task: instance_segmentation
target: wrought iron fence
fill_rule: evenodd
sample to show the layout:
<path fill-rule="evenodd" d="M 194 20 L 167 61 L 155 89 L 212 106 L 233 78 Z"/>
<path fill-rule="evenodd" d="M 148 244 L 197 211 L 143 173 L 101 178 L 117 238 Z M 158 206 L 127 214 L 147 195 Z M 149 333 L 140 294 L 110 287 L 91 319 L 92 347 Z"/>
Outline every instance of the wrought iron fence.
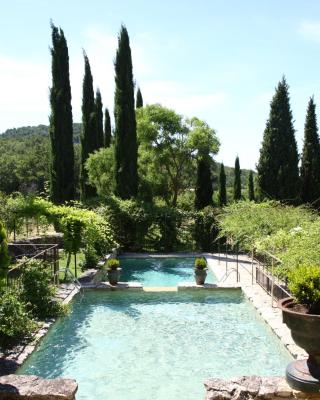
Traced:
<path fill-rule="evenodd" d="M 53 283 L 58 284 L 59 278 L 59 245 L 55 244 L 41 244 L 19 243 L 10 243 L 8 246 L 11 259 L 15 265 L 7 271 L 7 285 L 11 287 L 17 287 L 20 283 L 20 278 L 24 268 L 26 268 L 32 260 L 42 260 L 45 269 L 46 267 L 50 272 Z"/>
<path fill-rule="evenodd" d="M 278 278 L 275 274 L 275 270 L 282 262 L 281 260 L 272 254 L 266 251 L 261 252 L 256 255 L 254 249 L 252 252 L 252 263 L 256 262 L 255 263 L 255 279 L 258 284 L 271 295 L 272 298 L 279 300 L 291 296 L 288 288 L 286 282 Z"/>

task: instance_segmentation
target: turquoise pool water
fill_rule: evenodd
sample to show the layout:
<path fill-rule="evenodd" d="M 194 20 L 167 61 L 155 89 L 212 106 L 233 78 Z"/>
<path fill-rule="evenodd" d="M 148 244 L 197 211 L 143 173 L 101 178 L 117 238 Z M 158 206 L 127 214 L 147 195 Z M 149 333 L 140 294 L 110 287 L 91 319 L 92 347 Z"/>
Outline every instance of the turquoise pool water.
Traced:
<path fill-rule="evenodd" d="M 176 286 L 182 282 L 194 282 L 194 273 L 193 268 L 195 259 L 193 258 L 172 257 L 160 258 L 151 257 L 149 258 L 120 258 L 122 270 L 121 281 L 137 281 L 143 284 L 143 286 L 149 287 L 156 286 Z M 208 271 L 208 275 L 206 281 L 208 283 L 215 283 L 216 280 L 212 272 Z"/>
<path fill-rule="evenodd" d="M 104 399 L 109 400 L 172 400 L 176 399 L 195 400 L 204 398 L 203 381 L 209 377 L 221 377 L 228 378 L 243 374 L 283 375 L 285 366 L 291 359 L 290 355 L 257 314 L 250 303 L 244 299 L 239 291 L 218 291 L 150 293 L 142 292 L 113 292 L 93 291 L 86 292 L 83 300 L 79 297 L 74 301 L 71 314 L 57 322 L 52 328 L 39 347 L 17 373 L 24 374 L 35 374 L 49 378 L 62 376 L 75 378 L 79 384 L 78 400 Z"/>

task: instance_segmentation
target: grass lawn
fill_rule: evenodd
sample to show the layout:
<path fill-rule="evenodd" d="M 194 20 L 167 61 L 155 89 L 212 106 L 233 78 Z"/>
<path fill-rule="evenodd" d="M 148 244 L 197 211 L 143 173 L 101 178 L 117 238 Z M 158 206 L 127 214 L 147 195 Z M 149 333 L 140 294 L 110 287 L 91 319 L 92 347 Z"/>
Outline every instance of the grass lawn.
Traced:
<path fill-rule="evenodd" d="M 77 266 L 77 277 L 79 277 L 80 276 L 82 271 L 81 264 L 84 262 L 85 258 L 84 254 L 82 252 L 78 252 L 76 256 Z M 67 262 L 67 253 L 63 251 L 59 253 L 60 257 L 59 262 L 59 268 L 62 269 L 66 268 Z M 71 257 L 71 261 L 69 267 L 74 276 L 75 274 L 76 276 L 75 269 L 75 258 L 73 254 Z M 64 281 L 65 276 L 65 272 L 60 272 L 59 275 L 59 279 L 61 282 Z"/>

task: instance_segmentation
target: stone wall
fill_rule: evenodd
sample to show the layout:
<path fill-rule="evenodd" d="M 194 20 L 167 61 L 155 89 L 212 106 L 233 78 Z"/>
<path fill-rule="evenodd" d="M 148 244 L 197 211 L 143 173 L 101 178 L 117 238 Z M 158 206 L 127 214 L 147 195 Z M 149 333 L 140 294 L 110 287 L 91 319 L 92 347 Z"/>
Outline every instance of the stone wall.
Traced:
<path fill-rule="evenodd" d="M 71 400 L 75 400 L 75 396 L 78 386 L 75 380 L 69 379 L 43 379 L 37 376 L 15 375 L 8 375 L 0 377 L 0 400 Z"/>
<path fill-rule="evenodd" d="M 277 400 L 288 400 L 303 399 L 320 400 L 320 394 L 308 394 L 293 390 L 287 383 L 284 377 L 271 377 L 249 376 L 244 376 L 230 380 L 216 379 L 210 379 L 205 382 L 206 394 L 206 400 L 260 400 L 264 399 Z"/>

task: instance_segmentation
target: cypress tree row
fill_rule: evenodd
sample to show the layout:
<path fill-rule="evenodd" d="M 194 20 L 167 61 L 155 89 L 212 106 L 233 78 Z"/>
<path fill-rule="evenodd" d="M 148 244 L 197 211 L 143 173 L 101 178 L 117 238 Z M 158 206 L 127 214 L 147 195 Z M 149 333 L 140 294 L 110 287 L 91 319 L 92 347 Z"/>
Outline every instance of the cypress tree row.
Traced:
<path fill-rule="evenodd" d="M 95 115 L 94 113 L 95 123 L 96 143 L 96 149 L 102 148 L 104 145 L 104 141 L 103 120 L 103 107 L 101 95 L 99 88 L 96 92 L 95 103 Z"/>
<path fill-rule="evenodd" d="M 110 147 L 112 138 L 111 127 L 111 122 L 109 112 L 107 107 L 105 110 L 104 133 L 104 139 L 105 147 Z"/>
<path fill-rule="evenodd" d="M 136 108 L 140 108 L 143 107 L 143 100 L 140 88 L 138 86 L 136 97 Z"/>
<path fill-rule="evenodd" d="M 239 157 L 237 156 L 235 161 L 234 178 L 234 200 L 236 201 L 241 200 L 241 172 L 240 168 Z"/>
<path fill-rule="evenodd" d="M 219 185 L 218 198 L 219 206 L 222 207 L 227 204 L 227 200 L 226 183 L 226 176 L 223 163 L 222 162 L 220 166 L 219 181 Z"/>
<path fill-rule="evenodd" d="M 128 199 L 137 195 L 138 187 L 137 156 L 137 142 L 134 93 L 131 52 L 128 33 L 126 28 L 122 25 L 118 39 L 118 47 L 115 62 L 115 84 L 116 84 L 114 105 L 115 127 L 115 177 L 116 187 L 115 191 L 116 195 L 123 199 Z"/>
<path fill-rule="evenodd" d="M 73 200 L 75 195 L 74 157 L 73 136 L 73 128 L 71 98 L 71 91 L 69 75 L 69 60 L 67 43 L 62 28 L 59 29 L 51 23 L 52 35 L 52 48 L 50 49 L 52 58 L 52 86 L 50 89 L 50 99 L 51 113 L 49 119 L 50 125 L 49 130 L 51 151 L 50 152 L 50 195 L 53 202 L 58 204 L 67 201 Z"/>
<path fill-rule="evenodd" d="M 299 182 L 298 159 L 298 154 L 292 115 L 289 100 L 288 86 L 284 77 L 279 83 L 271 103 L 269 118 L 265 128 L 258 166 L 257 165 L 259 190 L 261 198 L 270 198 L 295 203 L 299 197 Z"/>
<path fill-rule="evenodd" d="M 201 156 L 197 162 L 197 178 L 195 192 L 195 208 L 199 210 L 209 205 L 212 205 L 212 198 L 213 192 L 211 172 L 210 165 L 210 159 L 209 155 L 205 156 Z"/>
<path fill-rule="evenodd" d="M 254 186 L 253 173 L 250 169 L 248 180 L 248 197 L 249 201 L 254 201 L 255 199 Z"/>
<path fill-rule="evenodd" d="M 302 156 L 300 173 L 301 183 L 301 198 L 304 203 L 314 203 L 320 204 L 320 148 L 316 115 L 315 108 L 316 107 L 313 97 L 309 99 L 304 131 L 304 142 Z"/>
<path fill-rule="evenodd" d="M 84 63 L 85 69 L 83 81 L 82 113 L 82 129 L 80 137 L 81 145 L 80 183 L 80 194 L 82 200 L 96 195 L 96 192 L 95 188 L 87 183 L 88 175 L 85 167 L 85 163 L 89 156 L 89 154 L 94 152 L 97 148 L 95 116 L 95 103 L 93 85 L 93 80 L 89 60 L 86 54 L 84 52 Z"/>

